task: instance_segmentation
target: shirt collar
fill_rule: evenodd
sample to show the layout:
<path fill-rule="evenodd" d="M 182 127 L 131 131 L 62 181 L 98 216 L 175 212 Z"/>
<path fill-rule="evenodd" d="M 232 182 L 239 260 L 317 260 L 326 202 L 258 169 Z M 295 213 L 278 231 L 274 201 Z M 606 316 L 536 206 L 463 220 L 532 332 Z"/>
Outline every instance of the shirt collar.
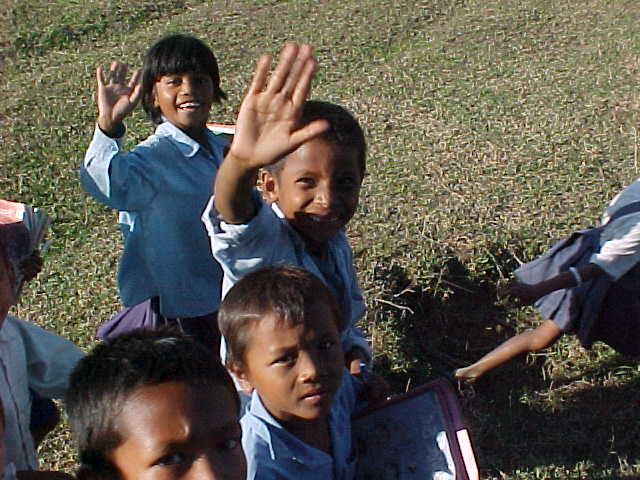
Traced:
<path fill-rule="evenodd" d="M 333 463 L 333 457 L 306 444 L 282 427 L 282 425 L 269 413 L 259 397 L 258 393 L 254 390 L 252 394 L 250 405 L 248 409 L 248 413 L 260 419 L 270 425 L 280 430 L 284 436 L 290 437 L 290 441 L 284 442 L 270 442 L 271 453 L 275 459 L 282 459 L 287 458 L 293 462 L 315 468 L 328 462 Z M 332 423 L 333 417 L 331 410 L 328 419 L 330 432 L 332 436 L 332 444 L 334 444 Z"/>
<path fill-rule="evenodd" d="M 196 155 L 201 148 L 200 144 L 170 122 L 166 121 L 157 126 L 155 133 L 159 136 L 164 136 L 171 137 L 181 152 L 186 157 L 192 157 Z M 206 133 L 207 139 L 210 145 L 214 143 L 211 138 L 215 135 L 207 129 Z"/>

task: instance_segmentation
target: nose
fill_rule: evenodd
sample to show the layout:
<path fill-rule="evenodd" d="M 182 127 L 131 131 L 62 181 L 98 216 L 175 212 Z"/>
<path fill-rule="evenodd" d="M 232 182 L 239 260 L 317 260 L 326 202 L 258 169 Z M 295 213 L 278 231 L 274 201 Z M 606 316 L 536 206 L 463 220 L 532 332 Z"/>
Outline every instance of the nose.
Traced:
<path fill-rule="evenodd" d="M 216 460 L 213 455 L 205 454 L 194 462 L 191 469 L 189 471 L 188 480 L 223 480 L 226 476 L 220 470 L 219 465 L 216 469 L 216 463 L 220 463 L 220 459 Z"/>
<path fill-rule="evenodd" d="M 327 210 L 331 208 L 334 201 L 334 195 L 332 190 L 332 186 L 328 182 L 319 184 L 316 190 L 314 199 L 315 203 L 327 209 Z"/>
<path fill-rule="evenodd" d="M 181 86 L 180 93 L 183 95 L 189 95 L 193 93 L 194 87 L 193 81 L 190 78 L 186 77 L 188 78 L 183 78 L 183 79 L 180 85 Z"/>
<path fill-rule="evenodd" d="M 309 353 L 301 356 L 299 360 L 300 364 L 299 377 L 302 382 L 309 383 L 317 381 L 318 379 L 326 374 L 324 363 L 319 356 Z"/>

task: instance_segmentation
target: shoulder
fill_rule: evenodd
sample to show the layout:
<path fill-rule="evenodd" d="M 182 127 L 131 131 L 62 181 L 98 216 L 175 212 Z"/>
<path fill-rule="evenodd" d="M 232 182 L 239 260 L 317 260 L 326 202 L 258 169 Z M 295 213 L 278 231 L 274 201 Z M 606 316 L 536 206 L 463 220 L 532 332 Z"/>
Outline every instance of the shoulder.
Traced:
<path fill-rule="evenodd" d="M 349 415 L 354 411 L 359 394 L 364 390 L 364 384 L 361 378 L 350 374 L 346 368 L 343 371 L 342 381 L 334 402 L 334 406 L 339 410 Z"/>
<path fill-rule="evenodd" d="M 142 152 L 153 150 L 154 152 L 163 151 L 171 148 L 172 142 L 171 137 L 165 134 L 158 133 L 154 133 L 139 143 L 134 147 L 133 151 Z"/>

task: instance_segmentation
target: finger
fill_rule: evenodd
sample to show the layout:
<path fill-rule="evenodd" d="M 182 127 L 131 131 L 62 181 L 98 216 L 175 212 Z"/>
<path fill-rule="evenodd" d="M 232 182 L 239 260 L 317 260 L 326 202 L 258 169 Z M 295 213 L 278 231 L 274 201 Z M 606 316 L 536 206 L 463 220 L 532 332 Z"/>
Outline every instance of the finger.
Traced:
<path fill-rule="evenodd" d="M 105 77 L 104 70 L 100 65 L 96 70 L 96 79 L 98 87 L 104 87 L 106 81 Z"/>
<path fill-rule="evenodd" d="M 304 143 L 316 137 L 326 131 L 329 127 L 329 123 L 325 120 L 319 119 L 305 125 L 291 134 L 292 149 L 294 150 Z"/>
<path fill-rule="evenodd" d="M 291 93 L 295 91 L 299 80 L 303 72 L 304 72 L 307 60 L 311 57 L 312 50 L 311 46 L 307 44 L 303 44 L 300 48 L 297 56 L 292 65 L 282 90 L 283 93 Z"/>
<path fill-rule="evenodd" d="M 353 375 L 357 375 L 361 374 L 361 368 L 360 363 L 361 365 L 361 361 L 358 357 L 350 362 L 349 369 L 350 373 Z"/>
<path fill-rule="evenodd" d="M 120 62 L 113 60 L 110 65 L 107 79 L 107 83 L 111 84 L 115 82 L 116 72 L 118 68 L 118 63 Z"/>
<path fill-rule="evenodd" d="M 297 58 L 299 49 L 298 45 L 293 42 L 288 42 L 282 50 L 279 59 L 279 61 L 270 79 L 267 89 L 272 92 L 280 92 L 286 81 L 292 67 Z"/>
<path fill-rule="evenodd" d="M 292 94 L 292 99 L 293 103 L 299 106 L 302 106 L 310 94 L 312 82 L 318 67 L 317 62 L 314 58 L 306 58 L 299 81 L 298 81 Z"/>
<path fill-rule="evenodd" d="M 129 87 L 133 89 L 138 83 L 139 85 L 141 72 L 138 68 L 132 75 L 132 76 L 128 84 Z"/>
<path fill-rule="evenodd" d="M 130 102 L 133 108 L 138 103 L 141 97 L 142 90 L 142 86 L 140 82 L 136 82 L 134 85 L 129 97 Z"/>
<path fill-rule="evenodd" d="M 115 71 L 114 79 L 114 83 L 121 84 L 125 84 L 126 82 L 126 77 L 128 69 L 128 64 L 120 62 L 117 62 L 117 67 Z"/>
<path fill-rule="evenodd" d="M 257 62 L 256 67 L 252 81 L 247 94 L 254 93 L 259 93 L 263 90 L 265 86 L 268 73 L 271 62 L 271 56 L 266 54 L 262 54 Z"/>

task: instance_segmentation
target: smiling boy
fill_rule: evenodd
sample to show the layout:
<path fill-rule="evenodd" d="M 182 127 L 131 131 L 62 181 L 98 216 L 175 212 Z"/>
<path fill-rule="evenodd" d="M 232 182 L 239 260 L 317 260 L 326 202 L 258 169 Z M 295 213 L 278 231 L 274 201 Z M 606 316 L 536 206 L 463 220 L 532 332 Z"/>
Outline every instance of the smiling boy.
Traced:
<path fill-rule="evenodd" d="M 253 82 L 242 104 L 237 122 L 235 136 L 215 181 L 215 197 L 204 212 L 203 219 L 212 240 L 212 252 L 224 270 L 223 295 L 244 275 L 260 266 L 282 264 L 303 267 L 323 280 L 337 299 L 343 317 L 347 320 L 341 333 L 346 363 L 355 374 L 371 356 L 369 345 L 354 325 L 364 315 L 365 305 L 356 277 L 351 250 L 344 229 L 355 213 L 365 172 L 366 142 L 361 127 L 352 115 L 342 107 L 327 102 L 306 101 L 316 66 L 309 45 L 288 44 L 283 50 L 279 62 L 267 84 L 266 79 L 270 63 L 269 56 L 264 56 L 259 60 Z M 266 204 L 254 189 L 258 175 L 261 180 L 262 191 Z"/>

